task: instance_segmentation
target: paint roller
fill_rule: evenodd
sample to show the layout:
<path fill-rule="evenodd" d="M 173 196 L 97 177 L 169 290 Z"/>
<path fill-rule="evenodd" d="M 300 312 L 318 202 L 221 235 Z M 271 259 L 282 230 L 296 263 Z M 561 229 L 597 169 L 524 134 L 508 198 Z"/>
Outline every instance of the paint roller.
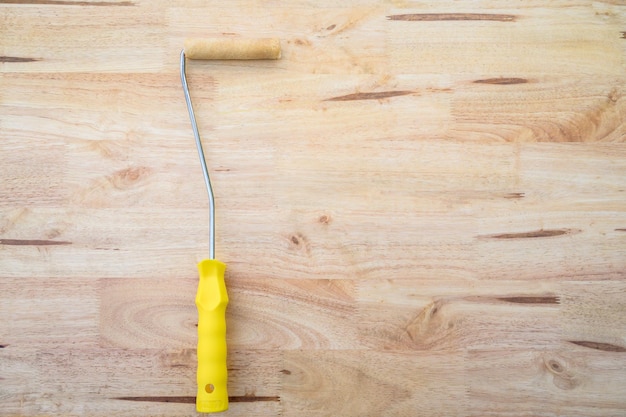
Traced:
<path fill-rule="evenodd" d="M 198 359 L 196 408 L 198 412 L 207 413 L 224 411 L 228 409 L 226 324 L 225 315 L 228 297 L 224 280 L 225 264 L 215 259 L 215 211 L 214 196 L 186 79 L 186 60 L 275 60 L 280 58 L 281 54 L 280 40 L 276 39 L 228 39 L 218 38 L 216 39 L 187 39 L 184 44 L 184 48 L 180 55 L 180 66 L 181 80 L 209 199 L 209 257 L 198 263 L 199 281 L 195 302 L 198 310 L 198 338 L 197 355 Z"/>

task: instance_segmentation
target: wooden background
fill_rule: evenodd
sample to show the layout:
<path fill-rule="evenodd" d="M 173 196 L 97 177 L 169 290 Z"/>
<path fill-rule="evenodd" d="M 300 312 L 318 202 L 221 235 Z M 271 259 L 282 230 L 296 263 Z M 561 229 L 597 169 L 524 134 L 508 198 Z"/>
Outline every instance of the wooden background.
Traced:
<path fill-rule="evenodd" d="M 283 59 L 276 62 L 191 62 L 188 77 L 217 198 L 217 257 L 227 264 L 228 322 L 231 416 L 624 416 L 626 405 L 626 1 L 541 0 L 429 1 L 316 0 L 274 1 L 152 1 L 0 0 L 0 416 L 195 416 L 196 262 L 207 254 L 207 201 L 179 78 L 179 53 L 186 36 L 250 37 L 275 36 L 282 38 Z"/>

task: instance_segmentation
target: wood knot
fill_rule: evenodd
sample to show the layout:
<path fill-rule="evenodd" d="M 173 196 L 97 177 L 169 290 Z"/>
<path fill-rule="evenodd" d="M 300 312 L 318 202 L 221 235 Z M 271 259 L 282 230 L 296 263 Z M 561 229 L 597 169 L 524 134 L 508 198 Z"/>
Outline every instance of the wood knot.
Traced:
<path fill-rule="evenodd" d="M 563 390 L 571 390 L 579 386 L 581 382 L 580 380 L 574 373 L 567 369 L 567 367 L 557 359 L 550 359 L 545 362 L 545 366 L 548 371 L 553 375 L 553 382 L 556 387 Z"/>
<path fill-rule="evenodd" d="M 109 179 L 110 183 L 117 189 L 126 189 L 131 187 L 146 177 L 151 173 L 151 169 L 147 167 L 131 167 L 122 170 L 116 171 Z"/>
<path fill-rule="evenodd" d="M 450 330 L 454 328 L 452 321 L 447 321 L 445 317 L 441 316 L 442 309 L 444 306 L 445 301 L 441 299 L 437 299 L 428 304 L 418 311 L 416 315 L 410 319 L 404 330 L 409 339 L 413 343 L 422 343 L 421 340 L 428 337 L 442 329 Z"/>
<path fill-rule="evenodd" d="M 564 369 L 562 365 L 557 361 L 553 359 L 547 362 L 547 366 L 551 373 L 559 374 L 562 373 Z"/>
<path fill-rule="evenodd" d="M 613 103 L 617 103 L 621 97 L 621 95 L 619 91 L 615 88 L 611 90 L 611 91 L 608 95 L 608 100 Z"/>
<path fill-rule="evenodd" d="M 292 248 L 305 251 L 307 254 L 310 253 L 310 245 L 308 239 L 301 233 L 296 233 L 292 235 L 289 238 Z"/>
<path fill-rule="evenodd" d="M 331 219 L 330 215 L 326 214 L 319 216 L 318 221 L 319 223 L 327 225 L 330 224 L 331 220 Z"/>

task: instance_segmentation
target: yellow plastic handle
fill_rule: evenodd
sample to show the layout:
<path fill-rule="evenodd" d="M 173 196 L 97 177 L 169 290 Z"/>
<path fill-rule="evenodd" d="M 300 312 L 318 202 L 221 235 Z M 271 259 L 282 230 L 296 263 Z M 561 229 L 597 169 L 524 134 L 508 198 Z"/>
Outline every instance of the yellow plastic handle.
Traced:
<path fill-rule="evenodd" d="M 228 300 L 224 279 L 225 264 L 215 260 L 206 259 L 198 263 L 199 283 L 195 302 L 198 310 L 198 338 L 197 355 L 198 359 L 197 378 L 198 390 L 197 388 L 196 408 L 198 412 L 207 413 L 224 411 L 228 409 L 227 376 L 227 367 L 226 360 L 227 356 L 225 312 Z"/>

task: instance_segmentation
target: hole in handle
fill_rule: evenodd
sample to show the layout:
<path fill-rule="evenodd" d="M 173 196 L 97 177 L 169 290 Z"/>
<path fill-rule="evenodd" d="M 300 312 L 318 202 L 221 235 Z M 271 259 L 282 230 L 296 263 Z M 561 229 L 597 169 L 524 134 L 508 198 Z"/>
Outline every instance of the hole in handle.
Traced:
<path fill-rule="evenodd" d="M 205 391 L 210 394 L 213 393 L 215 388 L 213 384 L 207 384 L 205 387 Z"/>

